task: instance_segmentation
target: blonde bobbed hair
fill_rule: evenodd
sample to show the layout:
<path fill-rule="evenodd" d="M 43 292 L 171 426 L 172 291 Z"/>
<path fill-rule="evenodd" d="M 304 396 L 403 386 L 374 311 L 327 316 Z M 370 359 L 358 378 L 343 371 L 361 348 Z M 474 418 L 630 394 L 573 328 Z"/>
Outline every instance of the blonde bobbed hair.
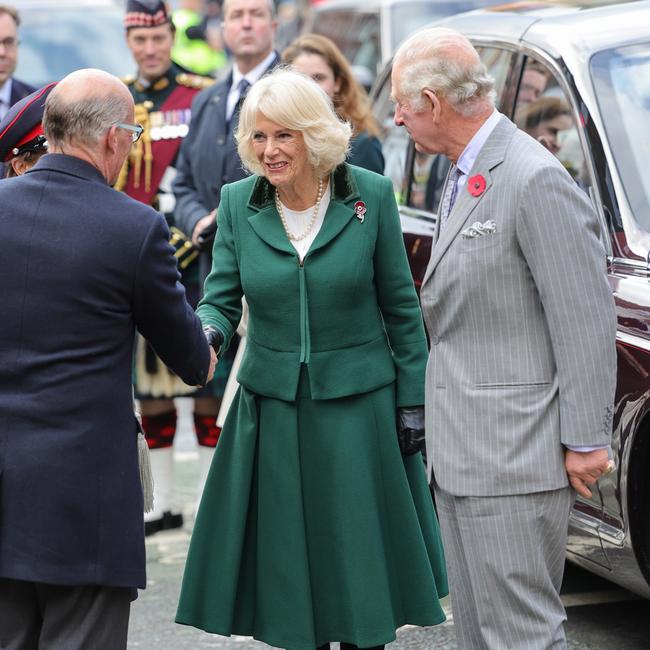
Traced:
<path fill-rule="evenodd" d="M 256 174 L 262 174 L 263 169 L 254 152 L 252 137 L 255 132 L 257 115 L 261 113 L 269 120 L 287 129 L 301 131 L 308 154 L 308 159 L 318 177 L 327 174 L 344 161 L 348 151 L 352 127 L 338 117 L 327 94 L 310 78 L 296 71 L 281 67 L 266 75 L 252 86 L 242 106 L 237 130 L 235 135 L 238 145 L 238 151 L 244 167 Z"/>

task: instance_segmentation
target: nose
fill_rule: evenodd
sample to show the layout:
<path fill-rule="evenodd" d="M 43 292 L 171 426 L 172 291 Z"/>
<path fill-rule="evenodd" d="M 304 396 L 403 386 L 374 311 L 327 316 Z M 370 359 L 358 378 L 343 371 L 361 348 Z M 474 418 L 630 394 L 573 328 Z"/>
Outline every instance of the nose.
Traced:
<path fill-rule="evenodd" d="M 398 105 L 395 106 L 394 117 L 394 124 L 397 126 L 402 126 L 404 123 L 403 118 L 401 112 L 401 107 Z"/>
<path fill-rule="evenodd" d="M 150 55 L 155 53 L 156 52 L 156 48 L 154 42 L 151 40 L 146 40 L 144 46 L 144 52 L 146 55 Z"/>
<path fill-rule="evenodd" d="M 275 153 L 277 149 L 277 145 L 275 140 L 273 137 L 269 137 L 266 141 L 264 152 L 266 157 L 272 157 L 274 153 Z"/>
<path fill-rule="evenodd" d="M 245 28 L 250 28 L 252 24 L 252 18 L 250 14 L 248 13 L 244 13 L 242 17 L 242 27 Z"/>

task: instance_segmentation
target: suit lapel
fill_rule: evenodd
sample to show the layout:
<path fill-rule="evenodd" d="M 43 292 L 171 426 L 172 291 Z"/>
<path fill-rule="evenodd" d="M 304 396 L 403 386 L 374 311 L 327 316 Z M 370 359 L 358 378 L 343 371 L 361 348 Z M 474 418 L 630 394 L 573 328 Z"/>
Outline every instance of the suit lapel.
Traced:
<path fill-rule="evenodd" d="M 330 177 L 331 189 L 331 196 L 329 205 L 321 228 L 309 250 L 308 255 L 326 245 L 339 235 L 354 216 L 354 202 L 360 198 L 359 192 L 355 181 L 349 169 L 345 164 L 335 169 Z"/>
<path fill-rule="evenodd" d="M 212 114 L 208 121 L 213 124 L 214 132 L 214 140 L 227 137 L 228 131 L 228 125 L 226 121 L 226 114 L 227 100 L 232 79 L 232 71 L 224 80 L 224 81 L 216 86 L 214 95 L 210 99 L 210 106 Z"/>
<path fill-rule="evenodd" d="M 482 175 L 486 182 L 485 190 L 478 196 L 472 196 L 468 190 L 468 182 L 460 189 L 456 202 L 442 231 L 438 218 L 434 235 L 434 244 L 430 260 L 423 281 L 424 286 L 468 219 L 488 194 L 493 183 L 491 171 L 504 160 L 507 148 L 516 128 L 514 124 L 503 116 L 486 141 L 468 175 L 468 179 L 476 175 Z M 443 192 L 443 197 L 449 178 L 449 174 Z"/>

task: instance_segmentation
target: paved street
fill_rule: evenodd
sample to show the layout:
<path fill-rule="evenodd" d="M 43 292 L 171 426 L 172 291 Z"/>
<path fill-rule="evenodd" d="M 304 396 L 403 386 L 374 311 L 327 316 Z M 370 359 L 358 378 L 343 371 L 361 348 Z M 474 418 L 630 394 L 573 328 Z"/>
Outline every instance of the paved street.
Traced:
<path fill-rule="evenodd" d="M 128 648 L 135 650 L 195 650 L 208 649 L 231 650 L 268 650 L 269 646 L 246 638 L 226 638 L 207 634 L 173 623 L 182 572 L 188 546 L 195 494 L 194 479 L 197 468 L 197 455 L 187 416 L 188 400 L 179 400 L 179 414 L 182 425 L 176 445 L 176 479 L 179 501 L 186 515 L 187 524 L 183 530 L 160 533 L 147 539 L 148 567 L 148 587 L 133 605 Z M 568 623 L 569 647 L 573 650 L 648 650 L 650 646 L 650 601 L 640 600 L 634 595 L 568 564 L 562 596 L 568 609 Z M 456 646 L 453 629 L 453 619 L 450 613 L 448 622 L 434 628 L 404 628 L 399 631 L 397 641 L 387 646 L 387 650 L 454 650 Z M 450 612 L 450 605 L 446 599 L 445 608 Z"/>

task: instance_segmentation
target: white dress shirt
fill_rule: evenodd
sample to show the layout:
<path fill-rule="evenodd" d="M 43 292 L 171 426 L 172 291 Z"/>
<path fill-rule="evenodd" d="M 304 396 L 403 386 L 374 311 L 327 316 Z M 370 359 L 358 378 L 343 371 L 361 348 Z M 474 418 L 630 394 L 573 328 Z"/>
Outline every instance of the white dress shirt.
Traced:
<path fill-rule="evenodd" d="M 235 64 L 233 64 L 232 79 L 232 83 L 228 94 L 226 108 L 226 117 L 229 122 L 231 118 L 240 95 L 239 90 L 239 83 L 244 78 L 252 85 L 261 78 L 264 73 L 271 64 L 275 57 L 275 52 L 271 52 L 261 63 L 244 75 L 239 70 Z"/>

